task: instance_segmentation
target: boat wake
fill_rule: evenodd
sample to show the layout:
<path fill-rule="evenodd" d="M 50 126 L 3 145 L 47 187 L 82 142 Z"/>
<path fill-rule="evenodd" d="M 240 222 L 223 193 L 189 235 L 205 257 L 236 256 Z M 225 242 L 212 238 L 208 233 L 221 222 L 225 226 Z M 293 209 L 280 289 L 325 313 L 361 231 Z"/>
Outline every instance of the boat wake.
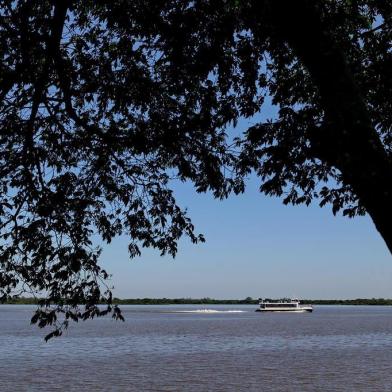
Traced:
<path fill-rule="evenodd" d="M 195 313 L 208 314 L 227 313 L 243 313 L 248 311 L 240 310 L 224 310 L 206 309 L 198 309 L 196 310 L 182 310 L 174 311 L 174 313 Z"/>

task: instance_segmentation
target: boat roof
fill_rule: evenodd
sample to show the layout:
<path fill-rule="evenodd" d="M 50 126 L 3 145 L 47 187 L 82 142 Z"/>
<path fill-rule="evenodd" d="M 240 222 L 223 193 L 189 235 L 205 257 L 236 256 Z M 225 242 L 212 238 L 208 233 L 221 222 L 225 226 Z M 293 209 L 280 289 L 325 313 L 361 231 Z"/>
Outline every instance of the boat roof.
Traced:
<path fill-rule="evenodd" d="M 295 298 L 295 299 L 284 298 L 282 299 L 265 299 L 259 298 L 260 302 L 269 303 L 287 303 L 300 302 L 299 300 Z"/>

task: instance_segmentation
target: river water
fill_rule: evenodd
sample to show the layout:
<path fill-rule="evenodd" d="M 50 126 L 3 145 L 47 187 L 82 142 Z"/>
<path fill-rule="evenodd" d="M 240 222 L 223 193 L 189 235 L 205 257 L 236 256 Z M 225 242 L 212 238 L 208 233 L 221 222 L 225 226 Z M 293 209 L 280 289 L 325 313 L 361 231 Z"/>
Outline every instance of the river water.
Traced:
<path fill-rule="evenodd" d="M 28 324 L 34 307 L 19 305 L 1 305 L 0 310 L 0 388 L 2 392 L 17 391 L 268 391 L 392 391 L 392 306 L 316 306 L 313 313 L 297 314 L 278 313 L 262 314 L 254 312 L 255 306 L 121 306 L 127 322 L 114 321 L 107 317 L 73 325 L 62 337 L 43 342 L 44 331 Z"/>

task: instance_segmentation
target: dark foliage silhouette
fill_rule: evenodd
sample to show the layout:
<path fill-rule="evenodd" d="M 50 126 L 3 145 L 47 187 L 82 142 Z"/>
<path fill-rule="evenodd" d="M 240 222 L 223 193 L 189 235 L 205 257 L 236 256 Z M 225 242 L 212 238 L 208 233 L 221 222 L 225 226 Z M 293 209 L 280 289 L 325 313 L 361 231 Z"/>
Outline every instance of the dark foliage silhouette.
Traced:
<path fill-rule="evenodd" d="M 3 301 L 26 292 L 46 294 L 32 320 L 40 326 L 53 325 L 55 330 L 47 337 L 58 336 L 70 320 L 86 319 L 110 313 L 116 318 L 122 318 L 120 310 L 113 304 L 107 274 L 98 264 L 100 250 L 93 242 L 94 235 L 109 243 L 115 235 L 128 234 L 131 257 L 140 255 L 140 247 L 152 247 L 175 256 L 178 238 L 185 234 L 194 242 L 203 241 L 182 209 L 177 204 L 169 184 L 172 179 L 193 181 L 198 192 L 212 191 L 217 198 L 245 191 L 245 177 L 253 170 L 260 177 L 262 193 L 283 197 L 284 203 L 309 203 L 316 198 L 321 205 L 332 203 L 333 214 L 341 210 L 350 217 L 367 212 L 392 252 L 392 229 L 389 220 L 392 215 L 391 104 L 392 71 L 391 20 L 392 3 L 380 0 L 333 0 L 321 2 L 306 0 L 127 1 L 123 0 L 94 1 L 4 0 L 0 12 L 0 157 L 1 163 L 0 196 L 0 296 Z M 229 142 L 225 130 L 242 118 L 250 118 L 261 110 L 267 95 L 279 109 L 278 117 L 244 130 L 243 136 Z M 97 306 L 100 301 L 108 304 L 104 309 Z"/>

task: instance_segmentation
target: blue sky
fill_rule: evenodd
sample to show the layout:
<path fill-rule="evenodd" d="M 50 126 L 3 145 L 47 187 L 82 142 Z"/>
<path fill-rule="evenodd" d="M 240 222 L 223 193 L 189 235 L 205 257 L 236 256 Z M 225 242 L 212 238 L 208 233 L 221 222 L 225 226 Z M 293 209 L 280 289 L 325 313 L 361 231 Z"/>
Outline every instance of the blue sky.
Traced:
<path fill-rule="evenodd" d="M 205 235 L 207 243 L 195 245 L 186 239 L 180 241 L 177 258 L 161 257 L 157 251 L 144 250 L 141 257 L 130 260 L 127 250 L 128 241 L 126 237 L 117 238 L 109 246 L 105 245 L 102 257 L 103 266 L 113 275 L 114 295 L 123 298 L 150 297 L 210 297 L 217 298 L 274 297 L 295 296 L 312 299 L 323 298 L 392 297 L 392 257 L 369 217 L 357 217 L 353 219 L 333 215 L 330 206 L 321 208 L 316 204 L 309 206 L 283 206 L 281 199 L 266 197 L 258 192 L 259 183 L 256 178 L 250 178 L 246 192 L 242 195 L 230 197 L 225 201 L 216 200 L 209 194 L 197 194 L 190 183 L 176 184 L 174 191 L 180 205 L 187 208 L 197 231 Z M 237 131 L 242 131 L 257 120 L 273 116 L 277 110 L 267 104 L 263 109 L 263 114 L 252 121 L 247 120 L 240 123 Z"/>
<path fill-rule="evenodd" d="M 188 208 L 197 230 L 205 235 L 207 240 L 205 244 L 192 245 L 186 238 L 180 242 L 178 255 L 174 260 L 170 257 L 160 257 L 157 251 L 145 250 L 140 258 L 129 260 L 127 252 L 127 239 L 123 236 L 104 248 L 103 259 L 104 265 L 113 275 L 112 282 L 115 286 L 114 295 L 124 298 L 145 297 L 202 297 L 227 298 L 296 296 L 310 298 L 392 297 L 392 260 L 385 245 L 368 217 L 360 217 L 353 219 L 334 217 L 328 208 L 297 206 L 284 206 L 279 199 L 266 197 L 257 192 L 257 181 L 252 179 L 245 194 L 222 201 L 215 200 L 209 195 L 197 194 L 188 183 L 176 189 L 179 202 Z"/>

